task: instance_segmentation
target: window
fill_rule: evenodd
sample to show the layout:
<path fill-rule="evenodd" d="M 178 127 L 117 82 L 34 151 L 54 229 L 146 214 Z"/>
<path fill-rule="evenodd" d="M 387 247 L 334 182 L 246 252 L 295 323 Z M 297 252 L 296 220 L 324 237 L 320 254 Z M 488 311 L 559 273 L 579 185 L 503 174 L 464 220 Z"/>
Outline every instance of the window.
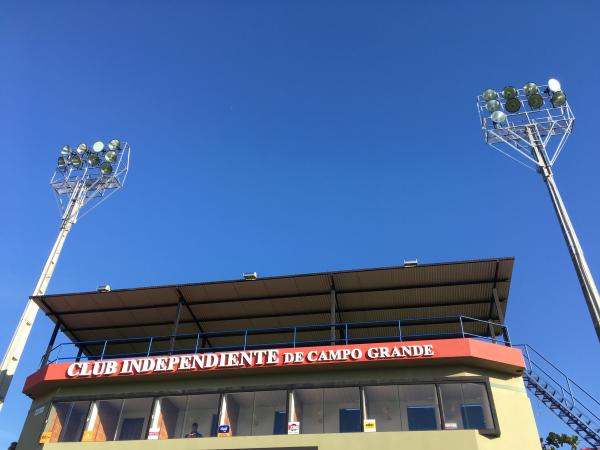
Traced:
<path fill-rule="evenodd" d="M 187 402 L 187 397 L 183 396 L 177 396 L 175 397 L 166 397 L 160 398 L 156 401 L 149 429 L 149 439 L 168 439 L 181 437 L 183 432 L 183 424 Z"/>
<path fill-rule="evenodd" d="M 351 387 L 349 388 L 305 389 L 295 390 L 292 395 L 291 409 L 292 421 L 299 421 L 301 434 L 322 433 L 353 432 L 361 432 L 360 397 L 358 388 Z"/>
<path fill-rule="evenodd" d="M 78 402 L 68 402 L 56 403 L 53 405 L 45 426 L 44 433 L 50 433 L 49 442 L 75 442 L 80 440 L 91 401 L 80 401 Z"/>
<path fill-rule="evenodd" d="M 264 435 L 287 434 L 287 391 L 260 391 L 255 393 L 253 418 L 252 435 Z"/>
<path fill-rule="evenodd" d="M 119 399 L 113 400 L 103 400 L 94 402 L 91 408 L 82 438 L 82 441 L 111 441 L 115 439 L 115 435 L 121 410 L 123 404 L 123 400 Z"/>
<path fill-rule="evenodd" d="M 228 425 L 232 436 L 247 436 L 252 435 L 252 423 L 254 400 L 254 392 L 245 392 L 247 393 L 225 394 L 223 395 L 221 415 L 219 425 Z"/>
<path fill-rule="evenodd" d="M 489 429 L 493 428 L 493 423 L 489 401 L 486 389 L 483 383 L 448 383 L 439 385 L 445 424 L 444 429 Z"/>
<path fill-rule="evenodd" d="M 433 430 L 440 429 L 440 424 L 437 395 L 435 385 L 431 384 L 425 384 L 421 385 L 410 385 L 398 386 L 400 401 L 400 409 L 402 420 L 402 430 Z"/>
<path fill-rule="evenodd" d="M 376 432 L 385 431 L 398 431 L 402 430 L 402 425 L 401 421 L 399 391 L 398 386 L 368 386 L 364 388 L 364 395 L 365 419 L 370 419 L 375 420 L 376 428 Z"/>
<path fill-rule="evenodd" d="M 137 440 L 146 438 L 146 432 L 153 401 L 152 398 L 138 398 L 134 399 L 125 399 L 116 432 L 116 440 Z"/>
<path fill-rule="evenodd" d="M 203 395 L 197 395 L 189 396 L 182 434 L 178 434 L 177 437 L 184 437 L 188 438 L 217 436 L 217 417 L 219 406 L 220 394 L 205 394 Z"/>

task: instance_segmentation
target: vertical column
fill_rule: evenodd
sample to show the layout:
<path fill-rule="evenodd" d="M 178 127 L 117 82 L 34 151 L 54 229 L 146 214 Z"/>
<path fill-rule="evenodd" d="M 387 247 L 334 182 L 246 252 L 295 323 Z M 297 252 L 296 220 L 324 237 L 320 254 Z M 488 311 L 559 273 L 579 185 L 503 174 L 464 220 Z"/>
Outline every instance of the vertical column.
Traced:
<path fill-rule="evenodd" d="M 60 323 L 57 318 L 57 321 L 54 328 L 54 329 L 48 344 L 47 347 L 46 351 L 42 359 L 41 366 L 43 366 L 47 364 L 51 352 L 55 342 L 58 332 L 60 328 Z"/>
<path fill-rule="evenodd" d="M 336 345 L 336 329 L 335 325 L 336 321 L 336 303 L 337 303 L 335 287 L 332 281 L 330 293 L 330 322 L 331 326 L 330 329 L 330 333 L 331 345 Z"/>
<path fill-rule="evenodd" d="M 172 354 L 174 350 L 175 346 L 176 334 L 177 334 L 181 313 L 181 308 L 183 303 L 183 299 L 181 298 L 180 298 L 177 304 L 176 314 L 172 330 L 170 344 L 170 354 Z"/>

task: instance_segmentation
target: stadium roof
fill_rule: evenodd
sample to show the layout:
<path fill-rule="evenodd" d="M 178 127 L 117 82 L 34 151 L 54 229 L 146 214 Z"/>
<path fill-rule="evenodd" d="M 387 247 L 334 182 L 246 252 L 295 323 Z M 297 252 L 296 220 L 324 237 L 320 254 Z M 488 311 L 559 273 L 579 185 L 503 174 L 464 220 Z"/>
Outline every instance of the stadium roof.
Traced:
<path fill-rule="evenodd" d="M 456 324 L 439 318 L 462 315 L 486 321 L 500 321 L 494 298 L 495 291 L 503 318 L 506 310 L 514 258 L 491 259 L 395 267 L 341 271 L 240 280 L 183 284 L 115 290 L 108 292 L 85 292 L 32 297 L 51 320 L 59 323 L 62 331 L 73 341 L 83 341 L 152 336 L 167 336 L 173 333 L 177 311 L 180 315 L 176 333 L 214 332 L 260 328 L 274 328 L 331 323 L 332 302 L 335 310 L 335 323 L 417 319 L 403 327 L 403 333 L 418 335 L 437 334 L 455 331 Z M 207 345 L 220 347 L 234 344 L 240 339 L 235 336 L 223 336 L 210 339 Z M 282 336 L 254 336 L 254 342 L 282 342 L 289 339 Z M 490 335 L 485 325 L 473 323 L 479 335 Z M 141 345 L 128 342 L 126 351 L 143 350 Z M 356 337 L 375 332 L 371 329 L 353 330 Z M 312 331 L 315 338 L 330 331 Z M 93 351 L 86 347 L 85 354 Z"/>

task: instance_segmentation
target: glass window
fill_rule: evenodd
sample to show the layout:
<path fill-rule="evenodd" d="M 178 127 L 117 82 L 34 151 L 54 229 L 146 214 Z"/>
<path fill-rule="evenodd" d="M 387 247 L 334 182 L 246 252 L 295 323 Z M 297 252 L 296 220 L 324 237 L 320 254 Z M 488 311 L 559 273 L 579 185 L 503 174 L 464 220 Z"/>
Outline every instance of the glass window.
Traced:
<path fill-rule="evenodd" d="M 319 433 L 360 432 L 362 428 L 360 409 L 360 400 L 359 389 L 355 387 L 348 388 L 300 389 L 293 392 L 293 408 L 292 417 L 300 422 L 300 430 L 301 434 Z"/>
<path fill-rule="evenodd" d="M 75 442 L 80 440 L 91 401 L 80 401 L 78 402 L 67 402 L 57 403 L 52 406 L 50 413 L 45 426 L 44 433 L 50 434 L 48 442 Z"/>
<path fill-rule="evenodd" d="M 228 425 L 232 436 L 247 436 L 252 435 L 252 425 L 254 401 L 255 392 L 245 392 L 244 393 L 224 394 L 222 402 L 221 419 L 218 425 Z"/>
<path fill-rule="evenodd" d="M 197 395 L 189 396 L 187 408 L 182 432 L 179 436 L 187 438 L 204 437 L 217 436 L 217 418 L 219 406 L 220 394 L 205 394 L 203 395 Z"/>
<path fill-rule="evenodd" d="M 252 435 L 268 435 L 287 434 L 287 391 L 260 391 L 255 393 L 254 404 L 254 409 L 252 431 Z"/>
<path fill-rule="evenodd" d="M 149 429 L 148 439 L 168 439 L 181 437 L 183 432 L 183 424 L 187 402 L 187 396 L 176 396 L 172 397 L 166 397 L 160 398 L 156 401 Z"/>
<path fill-rule="evenodd" d="M 94 402 L 91 408 L 82 438 L 82 441 L 110 441 L 115 440 L 115 435 L 123 402 L 121 399 L 115 399 L 113 400 L 103 400 Z"/>
<path fill-rule="evenodd" d="M 364 388 L 365 398 L 365 419 L 375 420 L 376 432 L 385 431 L 398 431 L 402 430 L 400 410 L 399 391 L 398 386 L 368 386 Z"/>
<path fill-rule="evenodd" d="M 440 424 L 437 395 L 435 385 L 431 384 L 424 384 L 422 385 L 409 385 L 399 386 L 400 408 L 402 423 L 402 429 L 407 430 L 433 430 L 440 429 Z"/>
<path fill-rule="evenodd" d="M 319 433 L 323 433 L 324 428 L 323 413 L 323 389 L 300 389 L 293 391 L 291 398 L 291 421 L 300 422 L 300 433 L 304 434 Z"/>
<path fill-rule="evenodd" d="M 443 428 L 447 429 L 489 429 L 493 428 L 493 423 L 488 395 L 484 383 L 457 383 L 453 384 L 439 384 L 445 423 Z"/>
<path fill-rule="evenodd" d="M 148 424 L 153 402 L 152 398 L 137 398 L 135 399 L 126 399 L 123 405 L 120 419 L 118 423 L 115 440 L 137 440 L 146 438 Z"/>

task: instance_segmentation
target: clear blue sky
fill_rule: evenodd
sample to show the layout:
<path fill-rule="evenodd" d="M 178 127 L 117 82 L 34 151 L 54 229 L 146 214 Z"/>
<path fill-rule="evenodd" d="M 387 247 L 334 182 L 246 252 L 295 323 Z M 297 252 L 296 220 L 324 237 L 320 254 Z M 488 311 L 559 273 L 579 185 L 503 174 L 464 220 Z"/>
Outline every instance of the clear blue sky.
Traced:
<path fill-rule="evenodd" d="M 576 129 L 556 167 L 557 180 L 595 276 L 600 280 L 600 221 L 597 132 L 599 71 L 599 2 L 507 1 L 495 9 L 493 2 L 301 1 L 92 1 L 26 2 L 4 1 L 0 18 L 0 128 L 4 173 L 0 299 L 5 326 L 0 328 L 0 348 L 5 348 L 54 240 L 60 219 L 48 183 L 61 145 L 117 137 L 129 140 L 134 151 L 127 187 L 73 227 L 48 292 L 89 291 L 106 282 L 116 288 L 237 278 L 244 271 L 258 271 L 262 276 L 402 264 L 404 258 L 432 262 L 503 256 L 517 257 L 507 317 L 513 340 L 533 345 L 599 395 L 600 349 L 544 184 L 539 177 L 483 145 L 474 99 L 484 88 L 560 78 L 577 118 Z M 17 437 L 30 402 L 20 391 L 25 376 L 35 370 L 51 331 L 50 320 L 39 316 L 0 420 L 0 447 Z M 533 402 L 541 432 L 565 429 L 544 407 Z"/>

